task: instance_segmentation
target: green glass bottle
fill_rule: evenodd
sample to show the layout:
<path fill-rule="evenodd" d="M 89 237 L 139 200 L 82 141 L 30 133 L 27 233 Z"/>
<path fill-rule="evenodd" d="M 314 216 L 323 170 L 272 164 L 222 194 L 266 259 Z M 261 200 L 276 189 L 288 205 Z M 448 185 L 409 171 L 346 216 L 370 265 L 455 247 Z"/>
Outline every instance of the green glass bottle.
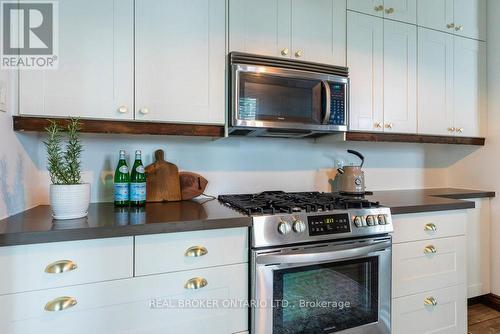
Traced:
<path fill-rule="evenodd" d="M 119 161 L 117 165 L 114 177 L 114 202 L 116 206 L 128 206 L 130 197 L 129 196 L 130 192 L 129 190 L 130 178 L 129 171 L 126 160 L 126 154 L 124 150 L 120 150 L 119 157 Z"/>
<path fill-rule="evenodd" d="M 137 150 L 135 153 L 135 161 L 132 170 L 131 174 L 130 187 L 130 204 L 133 206 L 141 206 L 145 205 L 146 201 L 146 178 L 145 169 L 142 163 L 141 156 L 141 151 Z"/>

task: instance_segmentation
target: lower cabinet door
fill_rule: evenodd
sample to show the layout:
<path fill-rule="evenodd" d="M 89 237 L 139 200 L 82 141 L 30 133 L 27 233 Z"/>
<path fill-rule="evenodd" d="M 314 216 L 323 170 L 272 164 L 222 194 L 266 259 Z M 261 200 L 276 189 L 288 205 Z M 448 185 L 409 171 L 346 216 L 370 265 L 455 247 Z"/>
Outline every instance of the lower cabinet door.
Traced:
<path fill-rule="evenodd" d="M 393 334 L 424 334 L 428 333 L 437 334 L 463 334 L 467 333 L 467 310 L 466 289 L 464 284 L 451 287 L 427 292 L 414 295 L 393 299 L 392 312 L 392 322 Z"/>
<path fill-rule="evenodd" d="M 221 334 L 230 334 L 248 330 L 248 310 L 245 306 L 248 297 L 248 264 L 243 264 L 233 265 L 120 280 L 9 295 L 0 297 L 0 334 L 66 333 L 79 334 L 166 333 L 193 334 L 198 333 Z"/>
<path fill-rule="evenodd" d="M 393 272 L 392 289 L 393 297 L 400 297 L 425 291 L 447 287 L 460 284 L 465 284 L 466 280 L 466 245 L 465 236 L 435 239 L 397 244 L 393 244 Z"/>

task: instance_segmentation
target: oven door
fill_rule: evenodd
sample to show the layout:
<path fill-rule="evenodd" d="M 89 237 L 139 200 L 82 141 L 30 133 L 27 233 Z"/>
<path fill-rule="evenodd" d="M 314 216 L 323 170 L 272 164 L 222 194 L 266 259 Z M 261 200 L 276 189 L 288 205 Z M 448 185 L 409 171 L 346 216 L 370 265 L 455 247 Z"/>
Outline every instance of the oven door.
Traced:
<path fill-rule="evenodd" d="M 267 250 L 253 251 L 252 284 L 252 334 L 286 334 L 353 333 L 390 334 L 391 276 L 391 238 L 387 237 L 369 240 L 296 247 L 271 251 Z"/>
<path fill-rule="evenodd" d="M 232 80 L 233 84 L 231 97 L 232 103 L 231 111 L 232 127 L 243 127 L 277 129 L 291 129 L 319 131 L 344 131 L 346 126 L 330 124 L 332 91 L 330 84 L 336 82 L 347 84 L 348 79 L 343 77 L 283 68 L 256 66 L 235 63 L 232 67 Z"/>

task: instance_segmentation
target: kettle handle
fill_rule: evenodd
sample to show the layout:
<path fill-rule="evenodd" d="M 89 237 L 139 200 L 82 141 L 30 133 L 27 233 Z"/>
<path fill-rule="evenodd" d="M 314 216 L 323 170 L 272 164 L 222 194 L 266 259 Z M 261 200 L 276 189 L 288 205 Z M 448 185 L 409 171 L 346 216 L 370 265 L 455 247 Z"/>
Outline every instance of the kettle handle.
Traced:
<path fill-rule="evenodd" d="M 360 153 L 356 151 L 352 150 L 348 149 L 350 150 L 347 150 L 347 152 L 356 156 L 361 159 L 361 163 L 360 167 L 363 167 L 364 161 L 365 160 L 364 156 Z"/>

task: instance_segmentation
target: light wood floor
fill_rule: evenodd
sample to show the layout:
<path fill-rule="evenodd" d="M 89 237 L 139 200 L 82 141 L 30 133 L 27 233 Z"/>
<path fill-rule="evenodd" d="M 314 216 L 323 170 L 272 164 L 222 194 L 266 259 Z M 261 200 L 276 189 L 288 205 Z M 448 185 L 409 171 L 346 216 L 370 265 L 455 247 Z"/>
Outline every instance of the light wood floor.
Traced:
<path fill-rule="evenodd" d="M 476 304 L 468 307 L 468 334 L 491 334 L 500 333 L 500 312 L 497 311 L 482 304 Z"/>

